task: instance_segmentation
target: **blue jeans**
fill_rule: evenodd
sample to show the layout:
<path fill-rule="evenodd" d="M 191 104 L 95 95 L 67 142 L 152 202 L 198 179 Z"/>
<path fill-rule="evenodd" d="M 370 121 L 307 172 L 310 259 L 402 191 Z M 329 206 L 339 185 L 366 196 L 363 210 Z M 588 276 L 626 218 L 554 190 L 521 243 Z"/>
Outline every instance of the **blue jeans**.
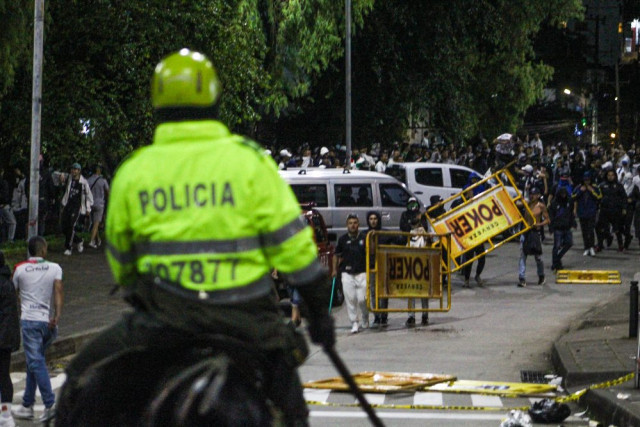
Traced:
<path fill-rule="evenodd" d="M 519 271 L 519 280 L 524 282 L 526 273 L 526 262 L 527 256 L 524 252 L 523 249 L 524 235 L 520 235 L 520 248 Z M 544 276 L 544 266 L 541 255 L 534 255 L 537 269 L 538 276 Z"/>
<path fill-rule="evenodd" d="M 53 330 L 49 328 L 48 322 L 21 320 L 23 344 L 27 365 L 26 380 L 26 385 L 23 397 L 23 406 L 30 407 L 35 403 L 35 399 L 36 385 L 40 391 L 44 405 L 48 408 L 52 406 L 55 402 L 55 396 L 52 390 L 50 379 L 45 360 L 45 351 L 57 336 L 57 327 Z"/>
<path fill-rule="evenodd" d="M 572 246 L 573 242 L 572 230 L 570 229 L 568 230 L 554 230 L 554 243 L 552 255 L 552 268 L 561 266 L 561 259 Z"/>

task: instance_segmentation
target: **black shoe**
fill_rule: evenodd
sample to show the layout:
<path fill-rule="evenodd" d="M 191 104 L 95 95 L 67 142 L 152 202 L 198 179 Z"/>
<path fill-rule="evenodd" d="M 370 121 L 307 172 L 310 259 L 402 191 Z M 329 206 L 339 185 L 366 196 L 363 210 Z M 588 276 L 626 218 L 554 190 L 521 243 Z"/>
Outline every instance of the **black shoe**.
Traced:
<path fill-rule="evenodd" d="M 382 318 L 381 321 L 381 325 L 384 327 L 388 326 L 388 319 L 386 318 Z"/>
<path fill-rule="evenodd" d="M 380 325 L 381 321 L 379 317 L 375 317 L 372 325 L 374 326 L 372 327 L 378 327 Z"/>
<path fill-rule="evenodd" d="M 429 324 L 428 316 L 423 315 L 421 321 L 421 325 L 425 326 Z"/>
<path fill-rule="evenodd" d="M 546 284 L 545 276 L 543 275 L 544 276 L 539 276 L 538 285 L 542 285 Z"/>
<path fill-rule="evenodd" d="M 521 287 L 526 287 L 527 285 L 526 286 L 526 281 L 524 279 L 520 279 L 518 285 L 516 286 Z"/>
<path fill-rule="evenodd" d="M 406 326 L 410 328 L 415 326 L 415 317 L 408 317 L 407 321 L 405 323 Z"/>
<path fill-rule="evenodd" d="M 607 247 L 608 249 L 611 245 L 613 241 L 613 236 L 612 237 L 611 235 L 606 238 L 606 240 Z"/>

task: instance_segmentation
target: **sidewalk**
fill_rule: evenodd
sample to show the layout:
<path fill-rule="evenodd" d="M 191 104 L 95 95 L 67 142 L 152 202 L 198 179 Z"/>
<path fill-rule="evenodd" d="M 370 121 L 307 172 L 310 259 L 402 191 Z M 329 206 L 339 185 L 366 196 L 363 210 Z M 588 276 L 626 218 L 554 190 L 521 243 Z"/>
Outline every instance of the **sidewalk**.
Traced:
<path fill-rule="evenodd" d="M 563 376 L 565 387 L 572 392 L 586 388 L 592 385 L 614 380 L 635 371 L 635 361 L 638 342 L 637 338 L 629 338 L 629 292 L 594 308 L 584 315 L 580 321 L 570 325 L 568 332 L 553 344 L 552 361 L 558 375 Z M 633 379 L 617 385 L 609 385 L 599 389 L 589 389 L 579 400 L 580 406 L 589 410 L 591 418 L 596 419 L 605 426 L 613 425 L 619 427 L 640 426 L 640 390 L 635 388 Z M 629 288 L 628 284 L 621 284 Z"/>
<path fill-rule="evenodd" d="M 567 332 L 556 341 L 552 350 L 552 360 L 557 374 L 564 378 L 564 387 L 573 392 L 592 385 L 616 379 L 635 371 L 637 338 L 629 338 L 629 276 L 632 272 L 628 270 L 621 286 L 626 288 L 627 292 L 590 310 L 567 328 Z M 69 257 L 56 253 L 51 253 L 49 259 L 60 264 L 63 268 L 65 292 L 65 304 L 61 318 L 58 338 L 47 352 L 48 361 L 71 355 L 100 331 L 120 318 L 129 308 L 118 293 L 110 295 L 114 283 L 102 251 L 87 248 L 83 254 L 75 254 Z M 640 426 L 640 390 L 634 389 L 634 379 L 624 383 L 586 392 L 579 400 L 580 406 L 589 410 L 590 416 L 607 426 L 612 425 L 619 427 Z M 24 354 L 20 351 L 12 355 L 11 371 L 25 371 Z M 625 268 L 634 270 L 639 267 L 634 264 Z M 628 255 L 637 258 L 637 250 Z"/>

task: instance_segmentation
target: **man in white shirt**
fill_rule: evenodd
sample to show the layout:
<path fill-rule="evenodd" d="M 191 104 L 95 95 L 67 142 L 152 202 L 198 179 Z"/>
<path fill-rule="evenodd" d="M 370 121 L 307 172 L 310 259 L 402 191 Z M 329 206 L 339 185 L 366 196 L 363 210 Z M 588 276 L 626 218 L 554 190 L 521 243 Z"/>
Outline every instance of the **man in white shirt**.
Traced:
<path fill-rule="evenodd" d="M 64 297 L 62 279 L 62 270 L 59 265 L 45 260 L 47 253 L 47 243 L 43 237 L 36 236 L 29 239 L 28 247 L 30 256 L 28 260 L 16 265 L 13 276 L 13 282 L 15 287 L 19 292 L 21 304 L 21 325 L 24 351 L 27 365 L 26 380 L 26 385 L 21 406 L 12 411 L 15 418 L 23 419 L 33 419 L 36 387 L 40 390 L 45 409 L 40 418 L 40 422 L 45 422 L 54 417 L 55 394 L 53 393 L 45 358 L 45 351 L 57 336 L 57 328 L 63 305 Z M 54 311 L 51 310 L 51 302 L 53 298 Z"/>
<path fill-rule="evenodd" d="M 380 157 L 380 158 L 376 164 L 375 167 L 376 172 L 383 173 L 385 173 L 387 165 L 388 159 L 388 155 L 386 151 L 383 151 Z"/>

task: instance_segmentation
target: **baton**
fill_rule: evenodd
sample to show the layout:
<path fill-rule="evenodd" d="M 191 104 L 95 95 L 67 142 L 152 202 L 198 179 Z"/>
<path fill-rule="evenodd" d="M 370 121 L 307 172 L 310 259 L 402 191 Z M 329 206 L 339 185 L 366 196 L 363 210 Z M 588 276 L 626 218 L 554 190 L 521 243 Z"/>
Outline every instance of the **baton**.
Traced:
<path fill-rule="evenodd" d="M 331 313 L 332 305 L 333 298 L 334 294 L 335 287 L 336 277 L 333 277 L 332 284 L 331 295 L 330 299 L 328 312 Z"/>
<path fill-rule="evenodd" d="M 380 427 L 385 427 L 381 420 L 377 415 L 352 377 L 346 366 L 337 353 L 334 347 L 322 346 L 326 354 L 327 354 L 337 370 L 348 385 L 352 393 L 353 393 L 367 415 L 373 426 Z"/>

